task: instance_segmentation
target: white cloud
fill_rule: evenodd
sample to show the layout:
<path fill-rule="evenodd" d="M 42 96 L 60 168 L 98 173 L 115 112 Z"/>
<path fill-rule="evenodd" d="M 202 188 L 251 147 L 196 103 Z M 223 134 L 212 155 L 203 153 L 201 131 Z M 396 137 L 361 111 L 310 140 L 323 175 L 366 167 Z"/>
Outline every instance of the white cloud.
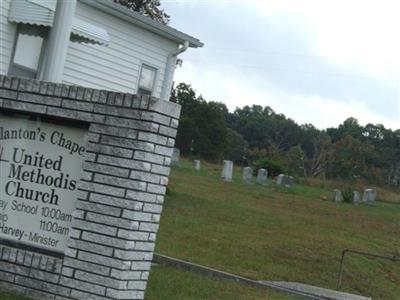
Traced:
<path fill-rule="evenodd" d="M 206 65 L 198 66 L 186 61 L 183 67 L 176 71 L 175 81 L 191 83 L 193 87 L 198 93 L 202 93 L 205 99 L 209 101 L 214 100 L 224 102 L 232 112 L 237 107 L 241 107 L 254 104 L 265 106 L 269 106 L 278 113 L 282 113 L 296 121 L 298 124 L 311 123 L 321 129 L 329 127 L 336 127 L 349 117 L 354 117 L 359 120 L 360 124 L 364 125 L 368 123 L 378 124 L 382 124 L 386 127 L 394 129 L 400 128 L 400 118 L 391 119 L 379 113 L 374 111 L 363 102 L 355 99 L 351 100 L 324 98 L 318 95 L 309 96 L 292 94 L 274 89 L 272 85 L 268 86 L 264 78 L 250 77 L 231 67 L 222 67 L 217 69 L 212 66 Z"/>
<path fill-rule="evenodd" d="M 359 0 L 257 0 L 235 1 L 189 1 L 183 0 L 186 4 L 177 5 L 179 14 L 170 13 L 177 22 L 181 21 L 182 30 L 199 36 L 205 43 L 205 49 L 189 49 L 183 56 L 184 66 L 176 71 L 175 81 L 189 83 L 209 101 L 214 100 L 226 103 L 230 110 L 247 105 L 255 104 L 271 106 L 277 113 L 282 113 L 300 123 L 311 123 L 320 128 L 337 126 L 350 116 L 357 118 L 362 123 L 383 123 L 387 128 L 400 129 L 400 58 L 400 20 L 399 16 L 400 0 L 363 1 Z M 220 8 L 226 5 L 223 15 Z"/>
<path fill-rule="evenodd" d="M 396 0 L 367 1 L 363 0 L 337 0 L 333 1 L 307 0 L 300 1 L 296 0 L 268 0 L 264 1 L 256 0 L 254 8 L 276 22 L 284 22 L 289 19 L 298 22 L 299 26 L 305 26 L 312 37 L 312 43 L 311 47 L 316 55 L 323 57 L 334 63 L 358 69 L 367 72 L 369 76 L 381 77 L 387 80 L 395 80 L 399 73 L 400 67 L 400 2 Z"/>
<path fill-rule="evenodd" d="M 324 98 L 317 95 L 310 96 L 306 96 L 290 94 L 274 90 L 255 90 L 242 82 L 239 86 L 238 81 L 232 80 L 225 80 L 225 87 L 228 91 L 229 99 L 229 106 L 244 106 L 243 99 L 247 100 L 249 105 L 254 104 L 269 106 L 274 109 L 277 113 L 282 113 L 296 121 L 298 124 L 311 123 L 321 129 L 332 127 L 336 127 L 349 117 L 355 117 L 363 126 L 368 123 L 379 124 L 383 124 L 387 127 L 395 129 L 400 127 L 399 121 L 387 119 L 385 116 L 373 111 L 362 102 L 355 100 L 345 102 L 334 99 Z"/>

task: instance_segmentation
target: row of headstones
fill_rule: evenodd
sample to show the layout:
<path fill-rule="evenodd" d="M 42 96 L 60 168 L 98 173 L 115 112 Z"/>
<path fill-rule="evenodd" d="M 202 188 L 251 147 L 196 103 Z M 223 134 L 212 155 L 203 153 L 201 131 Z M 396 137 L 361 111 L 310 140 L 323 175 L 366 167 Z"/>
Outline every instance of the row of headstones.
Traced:
<path fill-rule="evenodd" d="M 223 166 L 221 174 L 221 179 L 228 182 L 232 181 L 233 171 L 233 162 L 228 160 L 223 160 Z M 294 180 L 292 176 L 288 176 L 281 173 L 277 178 L 276 184 L 281 186 L 290 187 L 293 185 Z M 260 184 L 264 185 L 267 183 L 268 175 L 268 171 L 262 168 L 257 171 L 257 176 L 256 181 Z M 247 183 L 251 183 L 253 179 L 253 169 L 250 167 L 243 167 L 243 173 L 242 180 Z M 201 170 L 201 162 L 198 160 L 194 160 L 194 170 Z"/>
<path fill-rule="evenodd" d="M 376 189 L 372 188 L 368 188 L 364 190 L 363 196 L 361 199 L 361 194 L 357 191 L 353 191 L 353 195 L 352 202 L 354 204 L 358 204 L 363 203 L 368 204 L 372 203 L 376 201 L 377 194 Z M 333 201 L 336 202 L 343 202 L 343 196 L 341 191 L 337 189 L 333 189 Z"/>
<path fill-rule="evenodd" d="M 224 181 L 228 181 L 228 182 L 232 181 L 233 175 L 233 162 L 228 160 L 223 160 L 223 167 L 221 173 L 221 179 Z M 244 167 L 243 170 L 243 176 L 242 178 L 244 182 L 251 183 L 253 178 L 253 169 L 250 167 Z M 268 176 L 268 171 L 265 169 L 259 169 L 258 171 L 257 178 L 257 182 L 261 184 L 266 184 Z M 194 160 L 194 169 L 199 171 L 201 168 L 201 162 L 198 160 Z"/>
<path fill-rule="evenodd" d="M 233 171 L 233 162 L 228 160 L 224 160 L 223 162 L 223 166 L 221 174 L 221 179 L 224 181 L 228 181 L 228 182 L 232 181 Z M 268 170 L 262 168 L 258 170 L 257 175 L 256 181 L 260 184 L 264 185 L 267 183 L 268 175 Z M 244 167 L 243 169 L 243 173 L 242 180 L 246 183 L 251 183 L 253 179 L 253 169 L 250 167 Z"/>
<path fill-rule="evenodd" d="M 233 162 L 228 160 L 223 160 L 223 166 L 221 174 L 221 179 L 224 181 L 232 181 L 233 171 Z M 292 187 L 294 180 L 292 176 L 288 176 L 284 174 L 279 174 L 276 180 L 276 184 L 279 186 Z M 266 184 L 268 177 L 268 171 L 262 168 L 257 171 L 257 177 L 256 181 L 260 184 Z M 253 178 L 253 169 L 250 167 L 245 167 L 243 170 L 243 178 L 242 178 L 244 182 L 251 183 Z M 180 149 L 174 148 L 171 160 L 171 166 L 178 166 L 180 158 Z M 201 170 L 201 164 L 200 160 L 194 160 L 194 170 Z"/>
<path fill-rule="evenodd" d="M 365 203 L 371 203 L 375 201 L 377 193 L 375 189 L 368 188 L 364 190 L 362 199 L 359 191 L 353 191 L 353 197 L 352 201 L 354 204 Z M 232 181 L 233 167 L 233 162 L 228 160 L 223 160 L 223 168 L 221 174 L 221 179 L 225 181 Z M 294 182 L 294 177 L 283 174 L 277 175 L 276 183 L 278 186 L 291 187 Z M 268 171 L 265 169 L 259 169 L 257 175 L 257 182 L 261 184 L 266 184 L 268 177 Z M 253 177 L 253 169 L 250 167 L 245 167 L 243 170 L 243 181 L 250 183 Z M 179 165 L 180 154 L 180 150 L 174 147 L 171 163 L 173 165 Z M 336 188 L 333 192 L 333 202 L 343 202 L 343 196 L 341 191 Z M 194 166 L 195 170 L 201 170 L 201 164 L 200 160 L 194 160 Z"/>

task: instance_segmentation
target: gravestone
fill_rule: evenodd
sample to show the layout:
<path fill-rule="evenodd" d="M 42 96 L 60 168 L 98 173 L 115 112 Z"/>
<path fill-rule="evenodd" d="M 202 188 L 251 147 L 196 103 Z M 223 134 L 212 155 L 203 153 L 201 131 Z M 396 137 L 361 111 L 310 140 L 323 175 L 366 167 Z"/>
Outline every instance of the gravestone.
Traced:
<path fill-rule="evenodd" d="M 276 183 L 279 186 L 283 186 L 287 188 L 288 188 L 292 187 L 294 182 L 294 178 L 293 176 L 289 176 L 284 174 L 281 174 L 277 176 Z"/>
<path fill-rule="evenodd" d="M 28 294 L 35 299 L 143 299 L 151 265 L 168 178 L 180 111 L 180 106 L 174 103 L 147 97 L 60 84 L 0 76 L 0 274 L 0 288 Z"/>
<path fill-rule="evenodd" d="M 285 176 L 284 179 L 284 186 L 288 188 L 292 187 L 293 186 L 294 180 L 293 176 Z"/>
<path fill-rule="evenodd" d="M 223 163 L 223 168 L 221 174 L 221 179 L 224 181 L 232 181 L 233 167 L 233 162 L 228 160 L 224 160 Z"/>
<path fill-rule="evenodd" d="M 343 202 L 343 197 L 341 191 L 337 189 L 334 189 L 333 192 L 333 201 L 337 203 Z"/>
<path fill-rule="evenodd" d="M 376 198 L 376 190 L 372 188 L 367 188 L 369 189 L 365 189 L 363 195 L 363 202 L 367 204 L 369 204 L 375 202 Z"/>
<path fill-rule="evenodd" d="M 171 159 L 171 166 L 179 166 L 180 156 L 180 150 L 177 148 L 173 148 L 173 151 Z"/>
<path fill-rule="evenodd" d="M 373 191 L 373 201 L 376 201 L 377 193 L 377 191 L 375 187 L 371 188 Z"/>
<path fill-rule="evenodd" d="M 253 169 L 250 167 L 244 167 L 243 170 L 243 176 L 242 178 L 245 183 L 250 183 L 252 182 L 253 174 Z"/>
<path fill-rule="evenodd" d="M 201 169 L 201 164 L 200 160 L 194 160 L 193 165 L 194 163 L 194 169 L 198 171 Z"/>
<path fill-rule="evenodd" d="M 265 169 L 259 169 L 257 175 L 257 182 L 260 184 L 265 185 L 267 182 L 268 175 L 268 171 Z"/>
<path fill-rule="evenodd" d="M 361 196 L 359 192 L 357 191 L 353 191 L 353 204 L 359 205 L 357 204 L 361 203 Z"/>
<path fill-rule="evenodd" d="M 284 174 L 280 174 L 277 176 L 276 183 L 276 184 L 280 186 L 284 184 L 285 176 Z"/>

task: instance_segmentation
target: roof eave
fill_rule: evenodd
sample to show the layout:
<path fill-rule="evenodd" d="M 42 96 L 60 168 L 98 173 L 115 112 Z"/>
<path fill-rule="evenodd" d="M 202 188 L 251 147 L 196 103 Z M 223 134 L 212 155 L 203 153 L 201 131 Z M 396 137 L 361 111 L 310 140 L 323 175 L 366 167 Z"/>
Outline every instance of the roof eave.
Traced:
<path fill-rule="evenodd" d="M 202 47 L 204 44 L 199 40 L 195 38 L 177 30 L 171 27 L 160 23 L 142 15 L 134 11 L 128 9 L 119 4 L 115 3 L 111 0 L 78 0 L 81 2 L 113 15 L 123 19 L 138 26 L 171 40 L 181 44 L 186 41 L 188 41 L 190 47 L 195 48 Z"/>

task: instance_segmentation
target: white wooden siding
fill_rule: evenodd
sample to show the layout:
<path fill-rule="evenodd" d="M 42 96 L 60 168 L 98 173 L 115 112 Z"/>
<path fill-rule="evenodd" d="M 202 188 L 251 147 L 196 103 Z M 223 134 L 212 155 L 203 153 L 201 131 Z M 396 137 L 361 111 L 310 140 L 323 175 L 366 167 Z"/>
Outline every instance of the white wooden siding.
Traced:
<path fill-rule="evenodd" d="M 160 97 L 164 79 L 167 57 L 178 49 L 178 44 L 116 17 L 112 16 L 78 1 L 75 15 L 84 20 L 107 30 L 112 40 L 108 46 L 93 45 L 89 44 L 69 43 L 63 77 L 63 82 L 69 84 L 82 85 L 87 87 L 134 93 L 137 92 L 138 83 L 141 65 L 146 64 L 157 69 L 156 79 L 153 96 Z M 15 36 L 16 24 L 8 22 L 8 16 L 11 0 L 0 0 L 0 74 L 7 74 Z M 167 76 L 170 78 L 166 84 L 171 85 L 171 76 Z"/>
<path fill-rule="evenodd" d="M 153 96 L 160 97 L 168 55 L 176 50 L 179 45 L 169 40 L 140 28 L 128 22 L 102 12 L 79 2 L 75 14 L 84 20 L 107 30 L 111 39 L 109 46 L 90 45 L 86 44 L 70 43 L 68 50 L 64 72 L 63 82 L 70 84 L 74 84 L 83 85 L 88 87 L 112 90 L 124 92 L 136 93 L 141 65 L 143 63 L 157 68 L 157 76 Z"/>
<path fill-rule="evenodd" d="M 11 57 L 14 39 L 15 37 L 16 25 L 12 23 L 9 23 L 7 19 L 11 0 L 0 0 L 0 74 L 7 74 Z"/>

